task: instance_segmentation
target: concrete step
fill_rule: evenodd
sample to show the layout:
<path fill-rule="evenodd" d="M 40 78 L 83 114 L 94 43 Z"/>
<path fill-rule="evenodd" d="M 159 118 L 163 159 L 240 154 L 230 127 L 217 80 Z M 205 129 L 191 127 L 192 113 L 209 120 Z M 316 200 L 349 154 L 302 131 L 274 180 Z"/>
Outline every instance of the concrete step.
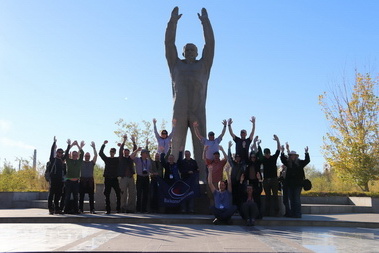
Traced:
<path fill-rule="evenodd" d="M 48 201 L 46 200 L 32 200 L 31 202 L 30 200 L 29 206 L 25 207 L 14 207 L 17 208 L 38 208 L 47 209 L 48 207 Z M 89 202 L 88 200 L 84 200 L 84 207 L 83 205 L 84 210 L 88 210 L 90 209 Z M 95 205 L 96 207 L 96 202 Z"/>
<path fill-rule="evenodd" d="M 373 213 L 372 207 L 365 206 L 343 205 L 321 204 L 302 204 L 302 214 L 332 214 L 355 213 Z M 47 209 L 47 200 L 33 200 L 31 208 L 38 208 Z M 84 200 L 84 211 L 89 210 L 89 201 Z M 99 211 L 104 211 L 104 206 L 97 206 L 95 202 L 95 209 Z M 208 214 L 210 210 L 206 210 L 198 213 Z M 17 208 L 25 208 L 23 205 Z"/>
<path fill-rule="evenodd" d="M 321 204 L 320 204 L 302 204 L 302 213 L 305 214 L 328 214 L 349 213 L 372 213 L 373 211 L 371 207 L 364 206 L 344 205 Z"/>
<path fill-rule="evenodd" d="M 86 213 L 78 215 L 48 215 L 48 211 L 43 209 L 26 209 L 20 210 L 14 209 L 8 211 L 9 215 L 1 215 L 0 219 L 0 223 L 63 223 L 86 224 L 90 223 L 101 224 L 109 224 L 113 223 L 124 224 L 156 224 L 177 225 L 184 224 L 211 225 L 214 218 L 212 215 L 194 215 L 172 214 L 119 214 L 113 213 L 108 215 L 100 211 L 95 214 Z M 302 219 L 278 217 L 265 217 L 261 220 L 256 220 L 256 226 L 313 226 L 354 227 L 379 228 L 379 224 L 376 214 L 367 214 L 362 218 L 362 214 L 338 214 L 334 215 L 303 215 Z M 245 220 L 244 222 L 238 214 L 232 217 L 233 225 L 245 226 Z"/>

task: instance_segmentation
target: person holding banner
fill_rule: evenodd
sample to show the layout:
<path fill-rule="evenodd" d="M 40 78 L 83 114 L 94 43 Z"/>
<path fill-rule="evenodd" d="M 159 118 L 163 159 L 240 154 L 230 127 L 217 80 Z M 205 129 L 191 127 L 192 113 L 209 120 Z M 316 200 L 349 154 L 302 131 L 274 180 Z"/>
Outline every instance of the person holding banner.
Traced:
<path fill-rule="evenodd" d="M 210 208 L 215 217 L 213 224 L 217 225 L 222 223 L 227 224 L 231 224 L 231 218 L 237 209 L 236 205 L 232 205 L 232 189 L 230 177 L 230 169 L 231 168 L 227 167 L 223 170 L 226 172 L 228 179 L 227 181 L 218 181 L 218 189 L 215 188 L 212 181 L 212 177 L 208 177 L 208 184 L 212 192 L 214 197 L 214 201 L 215 205 Z M 213 169 L 211 166 L 209 169 L 211 174 Z"/>
<path fill-rule="evenodd" d="M 195 160 L 191 158 L 191 152 L 187 150 L 184 153 L 184 160 L 183 157 L 183 147 L 181 147 L 179 152 L 179 156 L 177 164 L 178 164 L 181 179 L 184 181 L 196 176 L 195 174 L 199 173 L 198 165 L 196 161 Z M 181 212 L 184 213 L 194 213 L 194 197 L 192 196 L 182 201 L 181 206 Z"/>

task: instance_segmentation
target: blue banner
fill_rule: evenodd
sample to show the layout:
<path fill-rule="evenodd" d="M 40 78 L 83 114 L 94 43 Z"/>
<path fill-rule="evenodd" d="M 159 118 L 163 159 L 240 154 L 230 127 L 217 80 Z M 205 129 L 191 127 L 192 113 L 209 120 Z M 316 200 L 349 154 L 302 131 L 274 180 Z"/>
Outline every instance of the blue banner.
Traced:
<path fill-rule="evenodd" d="M 171 207 L 179 206 L 183 200 L 190 198 L 196 197 L 199 195 L 199 191 L 198 174 L 193 174 L 188 179 L 184 180 L 178 180 L 170 185 L 162 178 L 158 176 L 158 189 L 159 195 L 158 193 L 159 201 L 160 205 Z"/>

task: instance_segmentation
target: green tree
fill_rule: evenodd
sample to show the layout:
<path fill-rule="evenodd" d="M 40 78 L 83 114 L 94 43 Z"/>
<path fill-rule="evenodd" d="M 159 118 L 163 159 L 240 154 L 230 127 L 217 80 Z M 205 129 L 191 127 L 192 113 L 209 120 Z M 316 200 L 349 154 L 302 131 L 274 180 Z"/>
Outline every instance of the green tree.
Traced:
<path fill-rule="evenodd" d="M 23 159 L 16 159 L 21 163 L 20 169 L 17 170 L 5 161 L 0 174 L 0 191 L 4 192 L 15 191 L 44 191 L 48 189 L 48 184 L 45 179 L 41 171 L 44 171 L 44 165 L 38 163 L 36 168 L 34 168 L 30 165 L 30 161 Z"/>
<path fill-rule="evenodd" d="M 379 79 L 373 79 L 369 73 L 363 74 L 356 72 L 355 77 L 355 81 L 351 88 L 346 82 L 342 82 L 338 87 L 337 91 L 331 93 L 330 95 L 325 92 L 319 96 L 319 102 L 330 124 L 330 128 L 324 137 L 324 144 L 323 148 L 325 158 L 339 177 L 358 186 L 362 191 L 369 191 L 369 182 L 379 178 L 379 169 L 378 165 L 379 151 L 379 137 L 378 132 L 379 126 L 378 121 L 379 99 L 375 92 L 378 87 Z"/>
<path fill-rule="evenodd" d="M 122 139 L 123 134 L 127 134 L 128 138 L 125 144 L 127 147 L 131 148 L 132 146 L 131 136 L 134 136 L 136 139 L 136 143 L 138 147 L 146 147 L 146 139 L 149 143 L 149 151 L 157 151 L 157 143 L 152 123 L 153 122 L 142 120 L 142 126 L 136 122 L 127 122 L 123 119 L 121 119 L 116 122 L 119 128 L 114 133 Z M 166 122 L 164 119 L 161 124 L 161 129 L 165 129 Z"/>

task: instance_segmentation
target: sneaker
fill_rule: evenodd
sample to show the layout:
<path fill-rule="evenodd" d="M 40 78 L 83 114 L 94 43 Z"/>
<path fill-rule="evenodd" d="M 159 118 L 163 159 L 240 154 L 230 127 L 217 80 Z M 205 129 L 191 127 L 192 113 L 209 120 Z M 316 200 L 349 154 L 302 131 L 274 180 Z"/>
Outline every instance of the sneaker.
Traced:
<path fill-rule="evenodd" d="M 95 210 L 93 209 L 89 212 L 92 214 L 96 214 Z"/>
<path fill-rule="evenodd" d="M 215 225 L 219 225 L 220 223 L 220 222 L 216 217 L 213 221 L 214 226 Z"/>

